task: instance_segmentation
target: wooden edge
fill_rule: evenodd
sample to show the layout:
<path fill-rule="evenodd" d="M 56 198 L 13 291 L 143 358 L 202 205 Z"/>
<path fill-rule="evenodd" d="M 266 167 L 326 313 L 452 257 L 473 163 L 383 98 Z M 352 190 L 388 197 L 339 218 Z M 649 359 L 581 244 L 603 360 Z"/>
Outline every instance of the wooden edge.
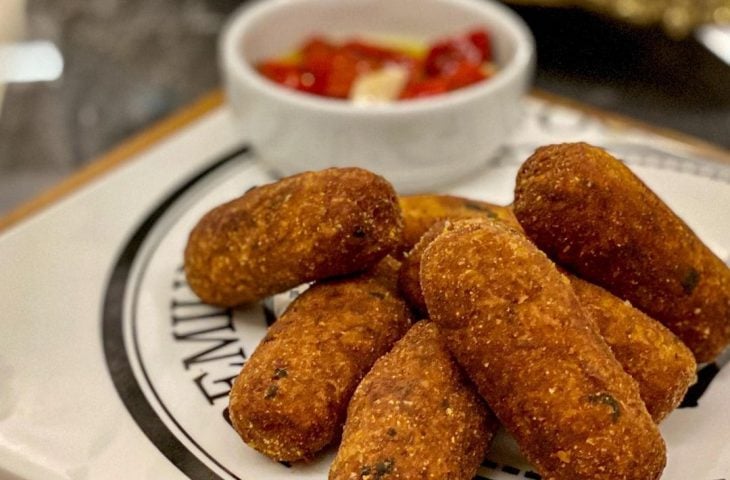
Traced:
<path fill-rule="evenodd" d="M 620 128 L 630 128 L 648 132 L 672 141 L 680 148 L 707 159 L 730 165 L 730 151 L 721 147 L 693 136 L 670 129 L 656 126 L 628 116 L 594 107 L 581 102 L 537 89 L 533 89 L 530 95 L 534 98 L 582 112 L 593 117 L 597 117 L 606 122 Z"/>
<path fill-rule="evenodd" d="M 130 159 L 181 128 L 203 116 L 223 104 L 224 96 L 222 90 L 216 89 L 190 105 L 162 120 L 111 150 L 59 183 L 0 218 L 0 233 L 24 219 L 42 210 L 50 205 Z M 536 89 L 531 92 L 532 97 L 586 113 L 623 128 L 633 128 L 650 132 L 673 141 L 681 148 L 688 149 L 694 154 L 730 165 L 730 151 L 691 136 L 672 130 L 654 126 L 635 119 L 587 105 L 577 101 Z"/>
<path fill-rule="evenodd" d="M 52 187 L 14 209 L 0 219 L 0 233 L 24 219 L 42 210 L 55 202 L 113 169 L 186 125 L 203 116 L 223 103 L 223 94 L 221 90 L 216 90 L 205 95 L 192 104 L 159 121 L 149 128 L 130 138 Z"/>

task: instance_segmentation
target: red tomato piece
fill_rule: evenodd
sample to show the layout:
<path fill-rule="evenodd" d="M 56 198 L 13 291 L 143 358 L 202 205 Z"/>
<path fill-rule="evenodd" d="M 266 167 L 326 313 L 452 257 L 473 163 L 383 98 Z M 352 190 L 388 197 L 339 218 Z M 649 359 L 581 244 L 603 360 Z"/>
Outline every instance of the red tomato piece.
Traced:
<path fill-rule="evenodd" d="M 424 68 L 427 75 L 435 76 L 440 74 L 449 67 L 449 65 L 453 60 L 453 50 L 449 44 L 445 42 L 437 43 L 430 48 L 425 61 Z"/>
<path fill-rule="evenodd" d="M 492 60 L 491 44 L 491 40 L 487 31 L 483 30 L 475 30 L 467 35 L 469 40 L 474 46 L 478 48 L 481 53 L 481 63 L 485 63 Z"/>
<path fill-rule="evenodd" d="M 326 76 L 319 75 L 315 72 L 303 69 L 295 65 L 277 62 L 265 62 L 260 65 L 258 69 L 260 73 L 269 79 L 279 84 L 289 88 L 319 95 L 324 94 L 326 86 Z"/>
<path fill-rule="evenodd" d="M 341 48 L 318 37 L 312 37 L 304 46 L 301 51 L 301 61 L 302 69 L 311 75 L 305 75 L 306 83 L 312 83 L 308 91 L 320 95 L 329 97 L 344 98 L 341 92 L 349 91 L 349 87 L 352 67 L 346 62 L 341 59 Z"/>
<path fill-rule="evenodd" d="M 468 62 L 461 62 L 453 72 L 445 77 L 449 90 L 455 90 L 478 82 L 486 78 L 486 76 L 482 70 L 480 65 L 475 65 Z"/>
<path fill-rule="evenodd" d="M 297 88 L 298 90 L 322 96 L 326 95 L 329 76 L 327 71 L 312 69 L 300 70 L 299 84 Z"/>
<path fill-rule="evenodd" d="M 325 94 L 330 97 L 339 98 L 347 98 L 351 89 L 353 83 L 359 74 L 367 70 L 367 64 L 363 64 L 361 60 L 354 55 L 345 51 L 340 51 L 333 57 Z"/>
<path fill-rule="evenodd" d="M 476 65 L 481 65 L 485 60 L 484 53 L 489 48 L 488 37 L 480 35 L 480 32 L 472 32 L 471 34 L 444 40 L 436 43 L 430 49 L 425 62 L 425 70 L 427 75 L 434 76 L 444 74 L 450 74 L 456 70 L 461 63 L 466 62 Z"/>
<path fill-rule="evenodd" d="M 425 59 L 416 58 L 405 52 L 356 39 L 340 44 L 332 43 L 319 36 L 311 37 L 298 52 L 300 61 L 295 64 L 285 60 L 272 60 L 263 62 L 256 68 L 267 78 L 286 87 L 313 94 L 344 99 L 349 96 L 353 84 L 360 75 L 394 64 L 404 67 L 408 70 L 407 84 L 399 98 L 403 99 L 430 96 L 456 89 L 484 80 L 488 76 L 480 67 L 492 58 L 491 41 L 487 32 L 481 29 L 471 31 L 464 35 L 443 40 L 432 45 Z"/>
<path fill-rule="evenodd" d="M 306 70 L 312 72 L 316 75 L 322 77 L 328 76 L 331 71 L 334 57 L 337 52 L 337 48 L 333 45 L 316 37 L 309 40 L 304 46 L 301 51 L 301 67 Z"/>
<path fill-rule="evenodd" d="M 426 78 L 419 81 L 408 84 L 404 89 L 400 96 L 401 99 L 412 99 L 431 96 L 447 92 L 449 88 L 447 80 L 443 77 L 435 77 L 433 78 Z"/>
<path fill-rule="evenodd" d="M 331 59 L 333 55 L 337 52 L 337 47 L 334 45 L 319 37 L 311 37 L 304 45 L 301 50 L 302 63 L 306 64 L 311 61 L 318 62 L 325 62 Z"/>
<path fill-rule="evenodd" d="M 279 84 L 292 88 L 296 88 L 299 84 L 299 68 L 295 65 L 291 65 L 273 61 L 268 61 L 259 65 L 258 69 L 261 74 L 273 81 Z"/>

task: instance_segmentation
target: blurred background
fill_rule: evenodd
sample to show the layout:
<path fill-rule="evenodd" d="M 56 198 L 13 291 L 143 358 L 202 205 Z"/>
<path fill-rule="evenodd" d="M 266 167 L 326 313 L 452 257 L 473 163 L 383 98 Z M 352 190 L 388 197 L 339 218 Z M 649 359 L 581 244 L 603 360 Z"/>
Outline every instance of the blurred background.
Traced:
<path fill-rule="evenodd" d="M 219 85 L 216 49 L 217 36 L 227 16 L 243 2 L 235 0 L 0 0 L 0 80 L 19 80 L 0 87 L 0 215 L 73 172 L 108 149 Z M 730 148 L 730 32 L 699 27 L 706 22 L 730 22 L 730 0 L 518 0 L 510 5 L 530 24 L 537 41 L 538 64 L 536 88 L 684 133 Z M 30 78 L 3 78 L 3 65 L 29 57 L 7 47 L 18 40 L 34 51 Z"/>

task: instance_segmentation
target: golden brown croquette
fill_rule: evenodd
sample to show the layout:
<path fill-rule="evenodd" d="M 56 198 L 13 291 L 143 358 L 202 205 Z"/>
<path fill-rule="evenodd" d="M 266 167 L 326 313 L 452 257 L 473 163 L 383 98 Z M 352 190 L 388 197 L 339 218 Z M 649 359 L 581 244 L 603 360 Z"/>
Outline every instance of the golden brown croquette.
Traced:
<path fill-rule="evenodd" d="M 655 422 L 660 422 L 679 405 L 696 376 L 696 363 L 690 350 L 673 334 L 665 327 L 633 307 L 626 301 L 622 301 L 605 290 L 590 283 L 569 275 L 572 287 L 585 312 L 591 317 L 602 336 L 625 371 L 636 380 L 642 399 Z"/>
<path fill-rule="evenodd" d="M 464 376 L 444 345 L 438 329 L 431 321 L 418 322 L 395 346 L 393 350 L 377 361 L 358 387 L 349 406 L 342 442 L 329 474 L 329 480 L 472 480 L 485 454 L 497 426 L 496 421 L 474 388 Z"/>
<path fill-rule="evenodd" d="M 546 480 L 654 480 L 659 478 L 666 462 L 665 445 L 641 398 L 636 383 L 622 368 L 588 320 L 566 277 L 560 273 L 552 262 L 520 233 L 496 221 L 484 220 L 462 220 L 451 225 L 429 245 L 422 258 L 421 283 L 430 316 L 443 334 L 448 347 L 504 426 L 512 433 L 526 456 Z"/>
<path fill-rule="evenodd" d="M 520 168 L 516 181 L 514 211 L 530 239 L 555 261 L 584 279 L 601 286 L 620 298 L 628 300 L 637 308 L 665 325 L 689 347 L 699 363 L 712 361 L 730 342 L 730 269 L 706 247 L 687 225 L 624 164 L 602 149 L 583 143 L 550 146 L 539 148 Z"/>
<path fill-rule="evenodd" d="M 410 328 L 411 320 L 407 304 L 397 295 L 396 282 L 398 262 L 387 256 L 374 270 L 354 277 L 325 281 L 314 285 L 298 297 L 272 326 L 264 339 L 244 366 L 231 391 L 229 409 L 232 425 L 248 445 L 275 460 L 286 461 L 306 460 L 339 437 L 349 400 L 357 385 L 376 360 L 387 351 Z"/>
<path fill-rule="evenodd" d="M 206 303 L 223 306 L 233 306 L 254 301 L 310 281 L 362 271 L 372 266 L 392 250 L 401 240 L 402 220 L 395 192 L 390 184 L 381 177 L 360 168 L 332 168 L 321 171 L 304 173 L 250 190 L 241 197 L 217 207 L 205 215 L 191 232 L 185 252 L 185 272 L 191 288 Z"/>
<path fill-rule="evenodd" d="M 436 222 L 447 219 L 456 220 L 470 218 L 491 218 L 498 219 L 511 224 L 519 225 L 512 211 L 506 207 L 496 205 L 485 202 L 457 196 L 448 195 L 424 194 L 424 195 L 399 196 L 399 203 L 402 211 L 404 224 L 402 242 L 397 251 L 398 254 L 403 254 L 411 250 L 425 232 Z"/>

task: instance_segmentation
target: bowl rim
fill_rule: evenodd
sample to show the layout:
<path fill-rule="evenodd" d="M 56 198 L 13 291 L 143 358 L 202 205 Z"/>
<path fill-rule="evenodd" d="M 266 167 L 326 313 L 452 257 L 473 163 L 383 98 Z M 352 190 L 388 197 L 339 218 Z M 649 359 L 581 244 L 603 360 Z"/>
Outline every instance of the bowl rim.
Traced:
<path fill-rule="evenodd" d="M 515 51 L 510 61 L 500 67 L 496 74 L 487 81 L 431 97 L 408 101 L 362 106 L 353 105 L 351 102 L 308 94 L 285 88 L 263 77 L 240 53 L 239 40 L 247 28 L 269 13 L 289 6 L 293 3 L 319 3 L 333 0 L 259 0 L 239 7 L 229 18 L 219 38 L 220 62 L 225 81 L 229 82 L 226 71 L 259 93 L 284 103 L 288 103 L 304 109 L 342 115 L 374 116 L 421 113 L 464 105 L 486 96 L 497 93 L 514 81 L 518 81 L 523 74 L 531 74 L 535 55 L 535 42 L 529 27 L 516 13 L 507 7 L 492 0 L 438 0 L 461 8 L 476 8 L 503 24 L 515 46 Z"/>

